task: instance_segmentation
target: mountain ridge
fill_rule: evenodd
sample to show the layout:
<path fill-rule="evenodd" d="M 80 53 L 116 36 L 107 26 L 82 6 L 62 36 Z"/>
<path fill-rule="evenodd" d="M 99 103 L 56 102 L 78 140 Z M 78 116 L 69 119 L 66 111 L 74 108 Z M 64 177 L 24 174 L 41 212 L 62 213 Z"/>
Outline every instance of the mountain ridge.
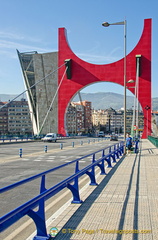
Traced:
<path fill-rule="evenodd" d="M 92 102 L 92 108 L 96 110 L 101 109 L 106 109 L 110 107 L 111 107 L 116 110 L 120 109 L 124 107 L 124 95 L 118 93 L 110 92 L 105 92 L 87 93 L 82 93 L 82 92 L 80 93 L 82 101 L 86 101 L 85 100 Z M 5 102 L 14 99 L 14 98 L 19 95 L 11 94 L 0 94 L 0 101 Z M 127 105 L 127 109 L 132 108 L 134 104 L 134 97 L 132 96 L 127 96 L 127 102 L 126 100 Z M 156 98 L 152 98 L 152 110 L 158 110 L 158 97 L 154 97 Z M 81 101 L 77 93 L 76 96 L 71 100 L 74 101 Z M 26 98 L 26 95 L 25 95 L 18 97 L 16 100 L 18 101 L 22 99 L 22 98 Z"/>
<path fill-rule="evenodd" d="M 86 100 L 92 102 L 92 108 L 96 109 L 94 110 L 101 109 L 106 109 L 110 107 L 111 107 L 116 110 L 120 109 L 124 107 L 124 95 L 116 93 L 110 92 L 98 92 L 96 93 L 80 93 L 81 97 L 82 100 Z M 132 108 L 134 105 L 134 96 L 127 96 L 126 105 L 127 103 L 127 109 Z M 158 110 L 158 97 L 154 98 L 152 98 L 152 110 Z M 73 101 L 79 101 L 79 97 L 76 95 Z"/>

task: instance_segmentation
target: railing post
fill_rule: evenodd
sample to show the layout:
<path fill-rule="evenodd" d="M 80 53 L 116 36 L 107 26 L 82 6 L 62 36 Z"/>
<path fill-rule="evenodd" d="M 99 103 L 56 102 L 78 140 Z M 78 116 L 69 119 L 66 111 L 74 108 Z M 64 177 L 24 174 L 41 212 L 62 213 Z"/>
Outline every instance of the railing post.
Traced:
<path fill-rule="evenodd" d="M 125 142 L 120 144 L 123 145 L 121 147 L 121 151 L 123 155 L 124 153 L 124 146 L 126 143 Z"/>
<path fill-rule="evenodd" d="M 116 149 L 115 153 L 117 157 L 118 160 L 119 156 L 119 145 L 117 143 L 116 148 Z"/>
<path fill-rule="evenodd" d="M 109 153 L 111 153 L 111 145 L 109 148 Z"/>
<path fill-rule="evenodd" d="M 31 209 L 29 211 L 27 215 L 32 218 L 36 226 L 37 232 L 36 236 L 32 239 L 35 240 L 47 240 L 51 239 L 51 236 L 47 234 L 46 226 L 45 215 L 45 199 L 43 198 L 39 200 L 39 207 L 37 212 L 36 210 L 36 212 Z M 43 175 L 41 180 L 40 193 L 44 192 L 46 190 L 45 185 L 45 175 Z"/>
<path fill-rule="evenodd" d="M 71 190 L 73 197 L 73 199 L 71 203 L 73 203 L 78 204 L 83 202 L 84 201 L 80 200 L 79 189 L 78 178 L 80 177 L 76 176 L 74 180 L 74 184 L 72 185 L 68 183 L 67 186 L 67 188 Z M 76 161 L 76 165 L 75 172 L 76 174 L 79 170 L 79 161 Z"/>
<path fill-rule="evenodd" d="M 138 153 L 138 142 L 140 141 L 136 140 L 135 142 L 135 146 L 134 153 Z"/>
<path fill-rule="evenodd" d="M 97 164 L 97 165 L 100 169 L 101 171 L 100 175 L 106 175 L 104 164 L 105 158 L 104 159 L 105 153 L 104 149 L 102 152 L 102 162 Z"/>
<path fill-rule="evenodd" d="M 111 155 L 111 156 L 113 160 L 113 162 L 116 162 L 115 155 L 115 149 L 114 151 Z"/>
<path fill-rule="evenodd" d="M 106 160 L 108 164 L 108 168 L 112 168 L 111 161 L 111 156 L 110 155 L 104 159 Z"/>
<path fill-rule="evenodd" d="M 92 167 L 91 171 L 86 171 L 86 174 L 90 177 L 91 183 L 90 181 L 90 185 L 99 185 L 96 183 L 95 174 L 95 166 L 92 166 Z M 95 154 L 93 154 L 92 161 L 93 164 L 95 161 Z"/>

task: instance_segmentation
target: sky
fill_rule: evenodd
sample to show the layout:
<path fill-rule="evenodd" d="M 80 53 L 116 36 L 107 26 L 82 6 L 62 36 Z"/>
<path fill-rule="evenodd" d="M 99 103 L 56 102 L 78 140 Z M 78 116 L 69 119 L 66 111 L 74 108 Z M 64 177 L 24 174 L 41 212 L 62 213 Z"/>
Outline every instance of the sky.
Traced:
<path fill-rule="evenodd" d="M 87 62 L 99 64 L 107 64 L 123 58 L 124 54 L 124 26 L 113 26 L 106 28 L 102 26 L 103 22 L 113 23 L 127 20 L 127 55 L 135 47 L 141 36 L 144 24 L 144 19 L 152 18 L 152 97 L 158 97 L 158 25 L 158 0 L 153 0 L 149 1 L 145 0 L 134 0 L 130 1 L 124 0 L 113 0 L 109 1 L 101 0 L 82 0 L 78 1 L 74 0 L 23 0 L 0 0 L 1 11 L 0 18 L 0 94 L 20 94 L 25 90 L 22 73 L 16 49 L 22 52 L 36 51 L 39 53 L 51 52 L 58 51 L 58 28 L 65 27 L 67 31 L 67 36 L 70 47 L 76 55 Z M 82 91 L 91 93 L 98 92 L 113 92 L 123 94 L 123 87 L 112 83 L 105 82 L 101 83 L 96 83 L 83 89 Z M 127 90 L 127 95 L 131 94 Z"/>

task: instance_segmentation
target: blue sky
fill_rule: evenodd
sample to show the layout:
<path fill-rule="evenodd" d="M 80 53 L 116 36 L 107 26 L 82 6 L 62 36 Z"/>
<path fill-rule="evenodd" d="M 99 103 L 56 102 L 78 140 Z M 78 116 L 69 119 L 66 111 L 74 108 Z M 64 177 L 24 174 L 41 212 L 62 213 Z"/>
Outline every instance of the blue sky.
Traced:
<path fill-rule="evenodd" d="M 101 27 L 102 22 L 107 21 L 111 23 L 121 21 L 127 20 L 127 54 L 135 47 L 141 35 L 145 18 L 152 18 L 153 23 L 152 44 L 152 97 L 158 97 L 158 29 L 158 16 L 157 12 L 158 6 L 158 0 L 153 0 L 149 1 L 145 0 L 134 0 L 130 1 L 124 0 L 113 0 L 109 1 L 101 0 L 82 0 L 78 1 L 74 0 L 23 0 L 0 0 L 1 11 L 0 20 L 0 94 L 19 94 L 25 90 L 23 82 L 23 78 L 16 50 L 17 48 L 20 52 L 37 51 L 40 53 L 57 51 L 58 47 L 58 28 L 63 27 L 67 28 L 67 35 L 70 46 L 74 53 L 84 60 L 93 63 L 104 64 L 116 61 L 123 57 L 124 51 L 123 26 L 112 26 L 108 28 Z M 123 94 L 123 87 L 115 84 L 104 82 L 106 83 L 97 83 L 84 89 L 83 92 L 114 92 Z"/>

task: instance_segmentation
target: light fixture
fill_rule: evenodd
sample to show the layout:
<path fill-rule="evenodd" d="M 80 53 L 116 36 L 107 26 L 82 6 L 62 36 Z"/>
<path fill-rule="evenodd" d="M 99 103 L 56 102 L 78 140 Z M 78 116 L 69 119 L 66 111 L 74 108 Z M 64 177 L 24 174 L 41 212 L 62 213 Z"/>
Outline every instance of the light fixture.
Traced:
<path fill-rule="evenodd" d="M 107 27 L 109 27 L 111 25 L 124 25 L 124 154 L 126 154 L 126 113 L 127 109 L 126 108 L 126 82 L 127 84 L 126 79 L 126 24 L 127 26 L 126 21 L 127 20 L 119 22 L 113 23 L 104 22 L 103 21 L 102 26 Z"/>

